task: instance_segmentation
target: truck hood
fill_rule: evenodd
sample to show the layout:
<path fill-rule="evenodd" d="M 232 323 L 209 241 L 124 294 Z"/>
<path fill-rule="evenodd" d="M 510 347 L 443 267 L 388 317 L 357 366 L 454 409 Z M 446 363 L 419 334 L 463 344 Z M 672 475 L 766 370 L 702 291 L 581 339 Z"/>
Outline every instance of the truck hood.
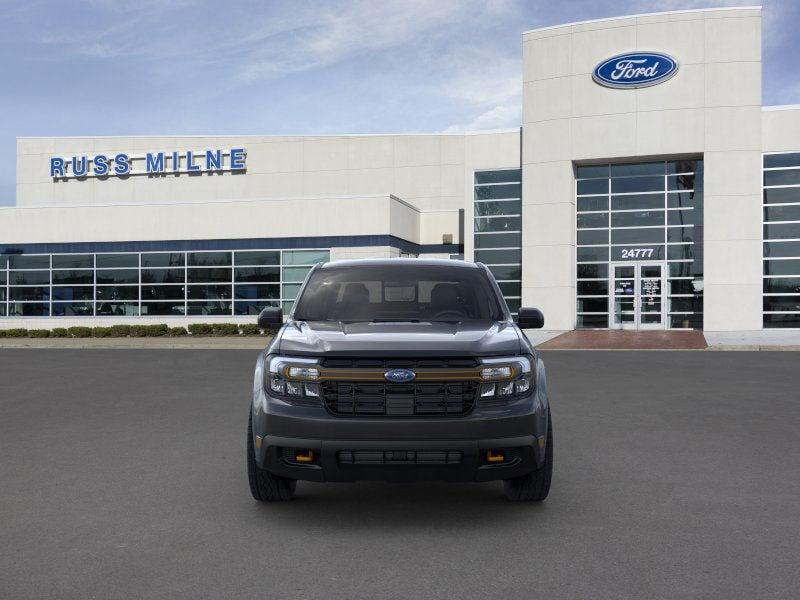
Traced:
<path fill-rule="evenodd" d="M 292 321 L 286 324 L 281 332 L 277 351 L 288 355 L 365 356 L 484 356 L 517 355 L 520 351 L 521 345 L 516 326 L 509 322 L 475 321 L 460 323 L 427 322 L 357 323 Z"/>

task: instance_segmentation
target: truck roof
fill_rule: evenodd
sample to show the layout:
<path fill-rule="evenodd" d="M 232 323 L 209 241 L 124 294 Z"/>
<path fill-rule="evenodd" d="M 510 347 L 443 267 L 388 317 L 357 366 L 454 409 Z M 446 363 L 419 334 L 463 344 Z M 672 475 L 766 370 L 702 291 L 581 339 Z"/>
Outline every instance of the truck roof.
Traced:
<path fill-rule="evenodd" d="M 454 259 L 414 258 L 371 258 L 367 259 L 353 259 L 328 262 L 321 265 L 320 268 L 374 265 L 379 266 L 405 265 L 428 266 L 446 266 L 456 268 L 479 268 L 478 264 Z"/>

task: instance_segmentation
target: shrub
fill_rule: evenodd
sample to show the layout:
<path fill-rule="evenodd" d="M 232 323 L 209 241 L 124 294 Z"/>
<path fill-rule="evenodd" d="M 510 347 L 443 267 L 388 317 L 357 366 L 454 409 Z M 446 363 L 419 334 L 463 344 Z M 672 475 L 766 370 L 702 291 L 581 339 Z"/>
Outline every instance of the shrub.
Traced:
<path fill-rule="evenodd" d="M 112 325 L 110 328 L 110 335 L 113 337 L 127 337 L 131 335 L 131 326 L 129 325 L 117 324 L 119 325 Z"/>
<path fill-rule="evenodd" d="M 68 328 L 68 332 L 71 337 L 81 338 L 88 337 L 92 337 L 92 328 L 84 326 L 75 326 Z"/>
<path fill-rule="evenodd" d="M 237 325 L 230 323 L 216 323 L 212 325 L 212 333 L 215 335 L 225 336 L 226 335 L 238 335 L 239 331 Z"/>
<path fill-rule="evenodd" d="M 0 329 L 0 338 L 8 337 L 6 335 L 6 330 L 4 329 Z"/>
<path fill-rule="evenodd" d="M 188 330 L 191 335 L 209 335 L 213 333 L 213 329 L 211 324 L 203 323 L 196 323 L 188 325 Z"/>
<path fill-rule="evenodd" d="M 243 335 L 260 335 L 260 330 L 257 324 L 247 323 L 249 324 L 243 324 L 239 325 L 239 329 Z"/>
<path fill-rule="evenodd" d="M 170 327 L 168 333 L 169 336 L 174 337 L 181 336 L 185 336 L 188 334 L 187 330 L 183 327 Z"/>
<path fill-rule="evenodd" d="M 112 335 L 111 331 L 111 327 L 94 327 L 92 330 L 92 337 L 98 338 L 102 338 L 109 337 Z"/>
<path fill-rule="evenodd" d="M 169 334 L 169 326 L 166 324 L 158 324 L 154 325 L 146 325 L 146 335 L 149 337 L 156 337 L 165 336 Z"/>
<path fill-rule="evenodd" d="M 50 333 L 50 337 L 57 337 L 61 338 L 70 337 L 68 330 L 65 328 L 53 328 Z"/>
<path fill-rule="evenodd" d="M 129 335 L 132 337 L 145 337 L 147 334 L 147 330 L 145 325 L 131 325 Z"/>
<path fill-rule="evenodd" d="M 27 337 L 27 329 L 23 328 L 13 328 L 5 330 L 6 337 L 10 337 L 14 338 L 19 337 Z"/>
<path fill-rule="evenodd" d="M 28 337 L 35 338 L 46 338 L 50 336 L 50 331 L 45 329 L 37 329 L 33 330 L 28 330 Z"/>

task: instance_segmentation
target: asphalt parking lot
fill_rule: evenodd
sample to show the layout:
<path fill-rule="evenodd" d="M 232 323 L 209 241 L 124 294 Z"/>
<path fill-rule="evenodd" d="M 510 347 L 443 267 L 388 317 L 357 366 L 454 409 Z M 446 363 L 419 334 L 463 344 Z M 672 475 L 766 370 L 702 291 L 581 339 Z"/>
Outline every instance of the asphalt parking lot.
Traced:
<path fill-rule="evenodd" d="M 250 499 L 243 454 L 254 350 L 0 350 L 0 358 L 0 598 L 366 598 L 503 598 L 611 598 L 796 598 L 800 584 L 800 355 L 793 352 L 547 352 L 555 429 L 556 459 L 552 495 L 541 505 L 507 503 L 498 484 L 298 484 L 298 498 L 289 504 L 262 506 Z"/>

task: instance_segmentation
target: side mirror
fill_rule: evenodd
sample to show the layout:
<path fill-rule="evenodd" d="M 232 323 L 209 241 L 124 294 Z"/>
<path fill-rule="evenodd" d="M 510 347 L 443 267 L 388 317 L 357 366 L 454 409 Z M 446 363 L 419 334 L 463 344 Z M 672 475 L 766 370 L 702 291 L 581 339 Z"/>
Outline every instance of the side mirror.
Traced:
<path fill-rule="evenodd" d="M 273 329 L 283 324 L 283 318 L 282 309 L 279 307 L 265 307 L 259 314 L 257 322 L 260 329 Z"/>
<path fill-rule="evenodd" d="M 543 314 L 539 309 L 523 307 L 519 309 L 518 314 L 517 322 L 520 328 L 525 329 L 538 329 L 544 327 L 544 318 Z"/>

